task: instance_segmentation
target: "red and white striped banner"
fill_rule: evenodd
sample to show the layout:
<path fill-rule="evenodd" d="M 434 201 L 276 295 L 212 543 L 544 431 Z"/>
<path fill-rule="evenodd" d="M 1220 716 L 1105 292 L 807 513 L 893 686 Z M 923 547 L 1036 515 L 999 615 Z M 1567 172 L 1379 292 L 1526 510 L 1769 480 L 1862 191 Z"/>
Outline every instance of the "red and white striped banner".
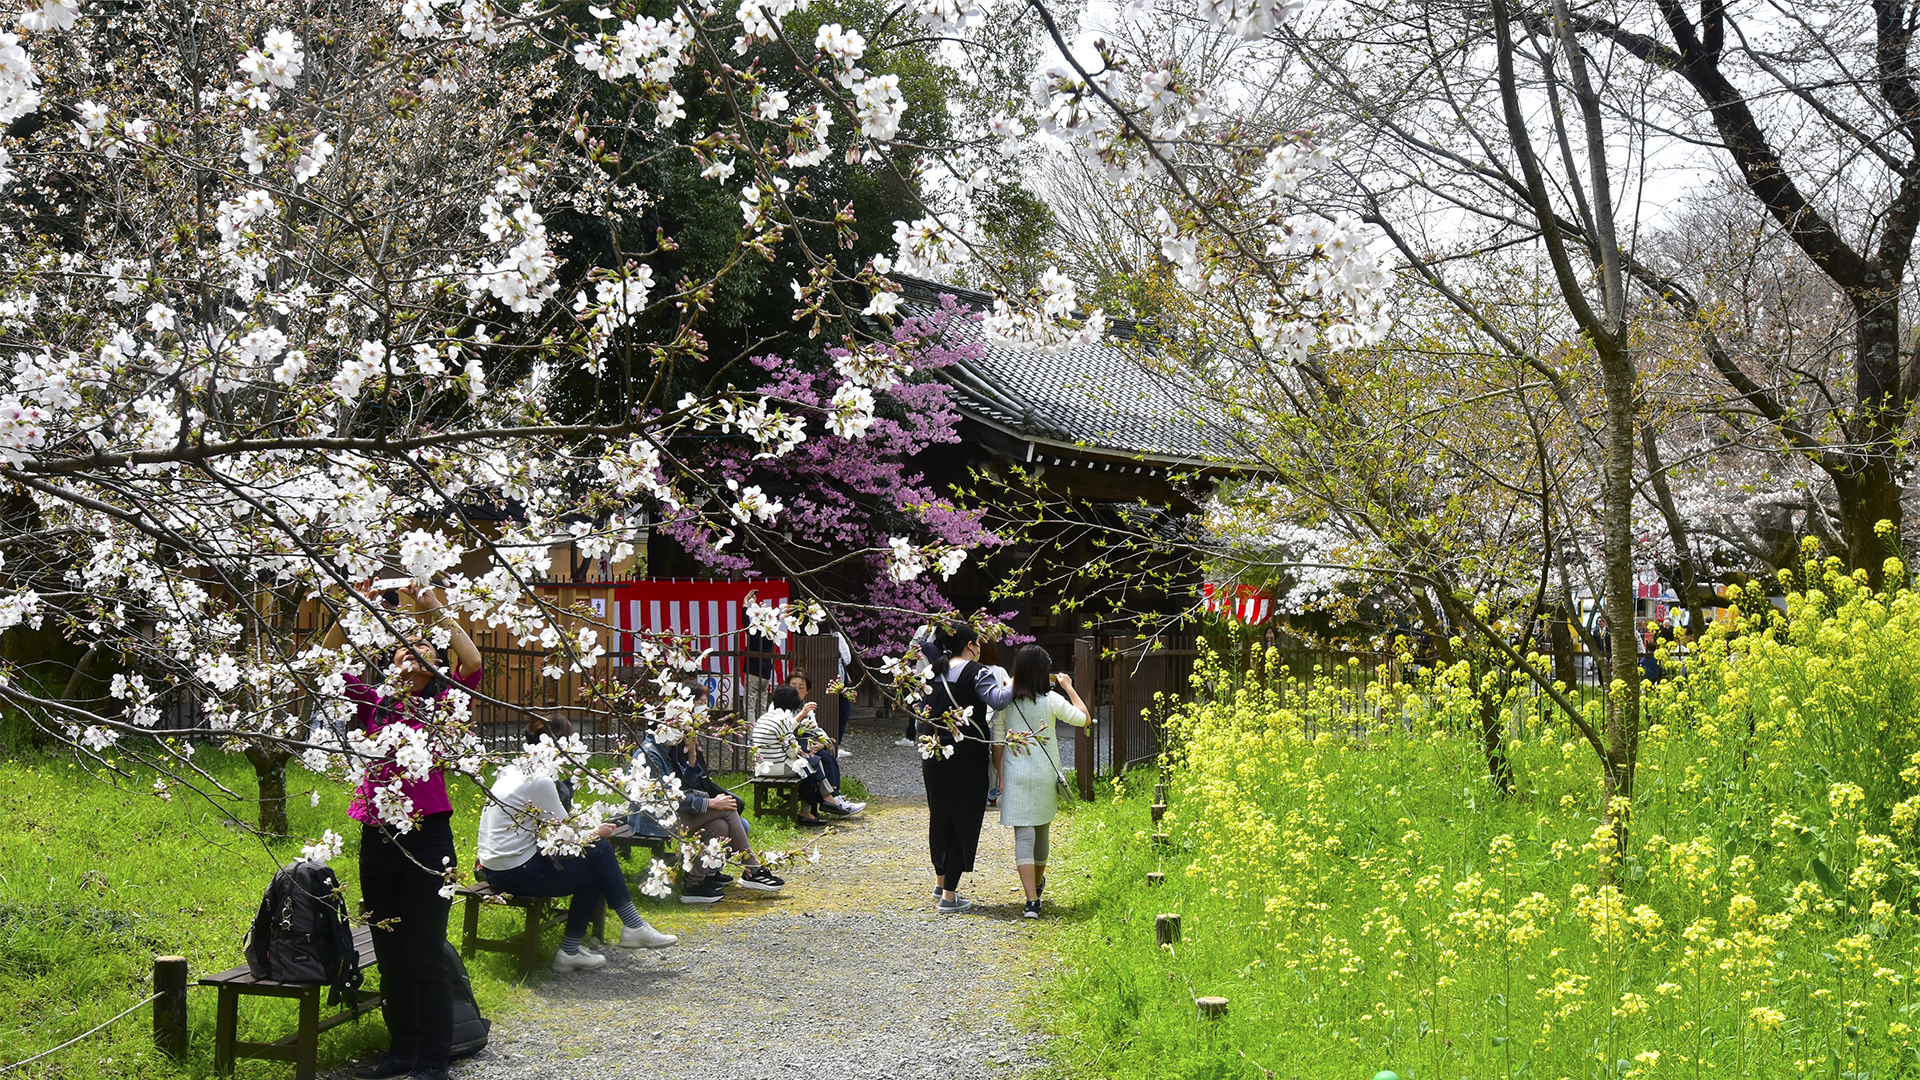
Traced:
<path fill-rule="evenodd" d="M 759 602 L 784 605 L 789 598 L 789 584 L 783 580 L 740 581 L 648 580 L 622 586 L 617 590 L 613 614 L 621 631 L 621 650 L 630 654 L 640 644 L 635 635 L 692 638 L 694 649 L 716 651 L 701 663 L 711 706 L 724 709 L 744 700 L 741 653 L 747 649 L 745 603 L 750 591 Z M 788 664 L 785 645 L 769 643 L 775 649 L 769 679 L 776 682 L 785 678 Z"/>
<path fill-rule="evenodd" d="M 1202 584 L 1202 602 L 1204 609 L 1211 613 L 1222 614 L 1246 625 L 1258 625 L 1264 623 L 1272 613 L 1272 597 L 1267 591 L 1258 586 L 1244 584 L 1231 586 L 1208 582 Z"/>

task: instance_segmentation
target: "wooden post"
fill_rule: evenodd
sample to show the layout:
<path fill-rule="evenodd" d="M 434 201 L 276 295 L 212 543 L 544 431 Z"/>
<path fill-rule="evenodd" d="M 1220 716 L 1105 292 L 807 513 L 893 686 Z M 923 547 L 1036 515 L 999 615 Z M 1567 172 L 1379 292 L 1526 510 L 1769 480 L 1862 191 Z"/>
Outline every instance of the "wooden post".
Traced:
<path fill-rule="evenodd" d="M 1176 913 L 1164 913 L 1156 916 L 1155 925 L 1156 944 L 1160 946 L 1168 946 L 1179 942 L 1181 937 L 1181 916 Z"/>
<path fill-rule="evenodd" d="M 1155 846 L 1167 846 L 1170 842 L 1170 834 L 1163 832 L 1157 832 L 1152 834 L 1152 841 Z"/>
<path fill-rule="evenodd" d="M 188 1010 L 187 1006 L 188 962 L 184 956 L 155 956 L 153 970 L 153 989 L 158 996 L 153 1001 L 153 1036 L 157 1050 L 177 1061 L 185 1060 L 188 1049 Z"/>
<path fill-rule="evenodd" d="M 1166 787 L 1165 783 L 1155 783 L 1153 790 L 1154 803 L 1164 804 L 1166 797 Z"/>
<path fill-rule="evenodd" d="M 1225 1017 L 1228 1009 L 1229 999 L 1222 997 L 1202 997 L 1195 999 L 1199 1015 L 1202 1019 L 1217 1020 Z"/>
<path fill-rule="evenodd" d="M 1161 822 L 1165 814 L 1167 807 L 1164 803 L 1156 802 L 1150 806 L 1151 819 L 1155 823 Z"/>
<path fill-rule="evenodd" d="M 1165 876 L 1163 872 L 1157 871 L 1147 873 L 1147 885 L 1157 887 L 1165 884 Z"/>
<path fill-rule="evenodd" d="M 1075 640 L 1073 673 L 1078 689 L 1084 690 L 1083 699 L 1095 715 L 1095 722 L 1087 726 L 1074 728 L 1075 766 L 1076 780 L 1080 798 L 1089 803 L 1095 799 L 1095 776 L 1097 769 L 1095 742 L 1095 729 L 1099 727 L 1097 716 L 1099 705 L 1099 684 L 1094 637 L 1082 637 Z"/>

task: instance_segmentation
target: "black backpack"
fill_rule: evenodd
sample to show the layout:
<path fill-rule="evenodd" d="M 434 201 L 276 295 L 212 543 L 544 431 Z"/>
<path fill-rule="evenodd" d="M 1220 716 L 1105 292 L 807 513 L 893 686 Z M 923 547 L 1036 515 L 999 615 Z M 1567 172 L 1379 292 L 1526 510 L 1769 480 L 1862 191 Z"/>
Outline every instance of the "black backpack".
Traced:
<path fill-rule="evenodd" d="M 458 1060 L 473 1056 L 486 1047 L 491 1023 L 480 1015 L 469 977 L 459 951 L 448 942 L 443 942 L 452 991 L 452 1032 L 450 1060 Z"/>
<path fill-rule="evenodd" d="M 300 860 L 280 869 L 269 884 L 249 933 L 245 953 L 249 969 L 256 978 L 295 983 L 321 983 L 329 986 L 328 1006 L 344 1000 L 357 1006 L 357 992 L 363 978 L 339 880 L 330 868 Z"/>

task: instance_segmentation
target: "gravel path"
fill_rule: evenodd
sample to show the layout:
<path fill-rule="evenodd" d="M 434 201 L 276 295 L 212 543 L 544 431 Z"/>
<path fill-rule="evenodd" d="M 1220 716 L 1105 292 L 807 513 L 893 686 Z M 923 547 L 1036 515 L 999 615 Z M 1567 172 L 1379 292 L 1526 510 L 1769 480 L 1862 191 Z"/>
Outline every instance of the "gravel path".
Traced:
<path fill-rule="evenodd" d="M 819 864 L 794 868 L 778 895 L 729 888 L 729 898 L 711 906 L 653 904 L 644 913 L 681 942 L 658 952 L 607 949 L 608 964 L 599 970 L 558 976 L 542 973 L 495 1022 L 491 1047 L 454 1071 L 461 1080 L 524 1080 L 557 1075 L 705 1080 L 886 1080 L 1021 1076 L 1040 1063 L 1031 1051 L 1038 1038 L 1012 1018 L 1053 961 L 1033 943 L 1038 924 L 1019 919 L 1021 895 L 1012 864 L 1011 835 L 989 811 L 976 874 L 962 885 L 979 907 L 957 916 L 934 916 L 925 854 L 925 804 L 914 750 L 894 746 L 890 723 L 849 729 L 847 769 L 873 792 L 870 810 L 823 835 Z"/>

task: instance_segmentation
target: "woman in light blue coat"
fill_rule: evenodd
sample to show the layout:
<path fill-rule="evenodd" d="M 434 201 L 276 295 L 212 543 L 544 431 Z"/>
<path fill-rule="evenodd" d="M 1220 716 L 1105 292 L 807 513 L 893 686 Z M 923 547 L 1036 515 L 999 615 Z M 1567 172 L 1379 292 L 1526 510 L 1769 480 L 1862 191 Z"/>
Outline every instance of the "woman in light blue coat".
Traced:
<path fill-rule="evenodd" d="M 1027 898 L 1023 917 L 1040 918 L 1051 823 L 1057 812 L 1055 781 L 1062 780 L 1056 723 L 1086 727 L 1090 715 L 1066 674 L 1050 674 L 1050 655 L 1039 645 L 1027 645 L 1017 653 L 1012 670 L 1012 701 L 995 715 L 994 756 L 1001 775 L 1001 822 L 1015 829 L 1016 866 Z"/>

